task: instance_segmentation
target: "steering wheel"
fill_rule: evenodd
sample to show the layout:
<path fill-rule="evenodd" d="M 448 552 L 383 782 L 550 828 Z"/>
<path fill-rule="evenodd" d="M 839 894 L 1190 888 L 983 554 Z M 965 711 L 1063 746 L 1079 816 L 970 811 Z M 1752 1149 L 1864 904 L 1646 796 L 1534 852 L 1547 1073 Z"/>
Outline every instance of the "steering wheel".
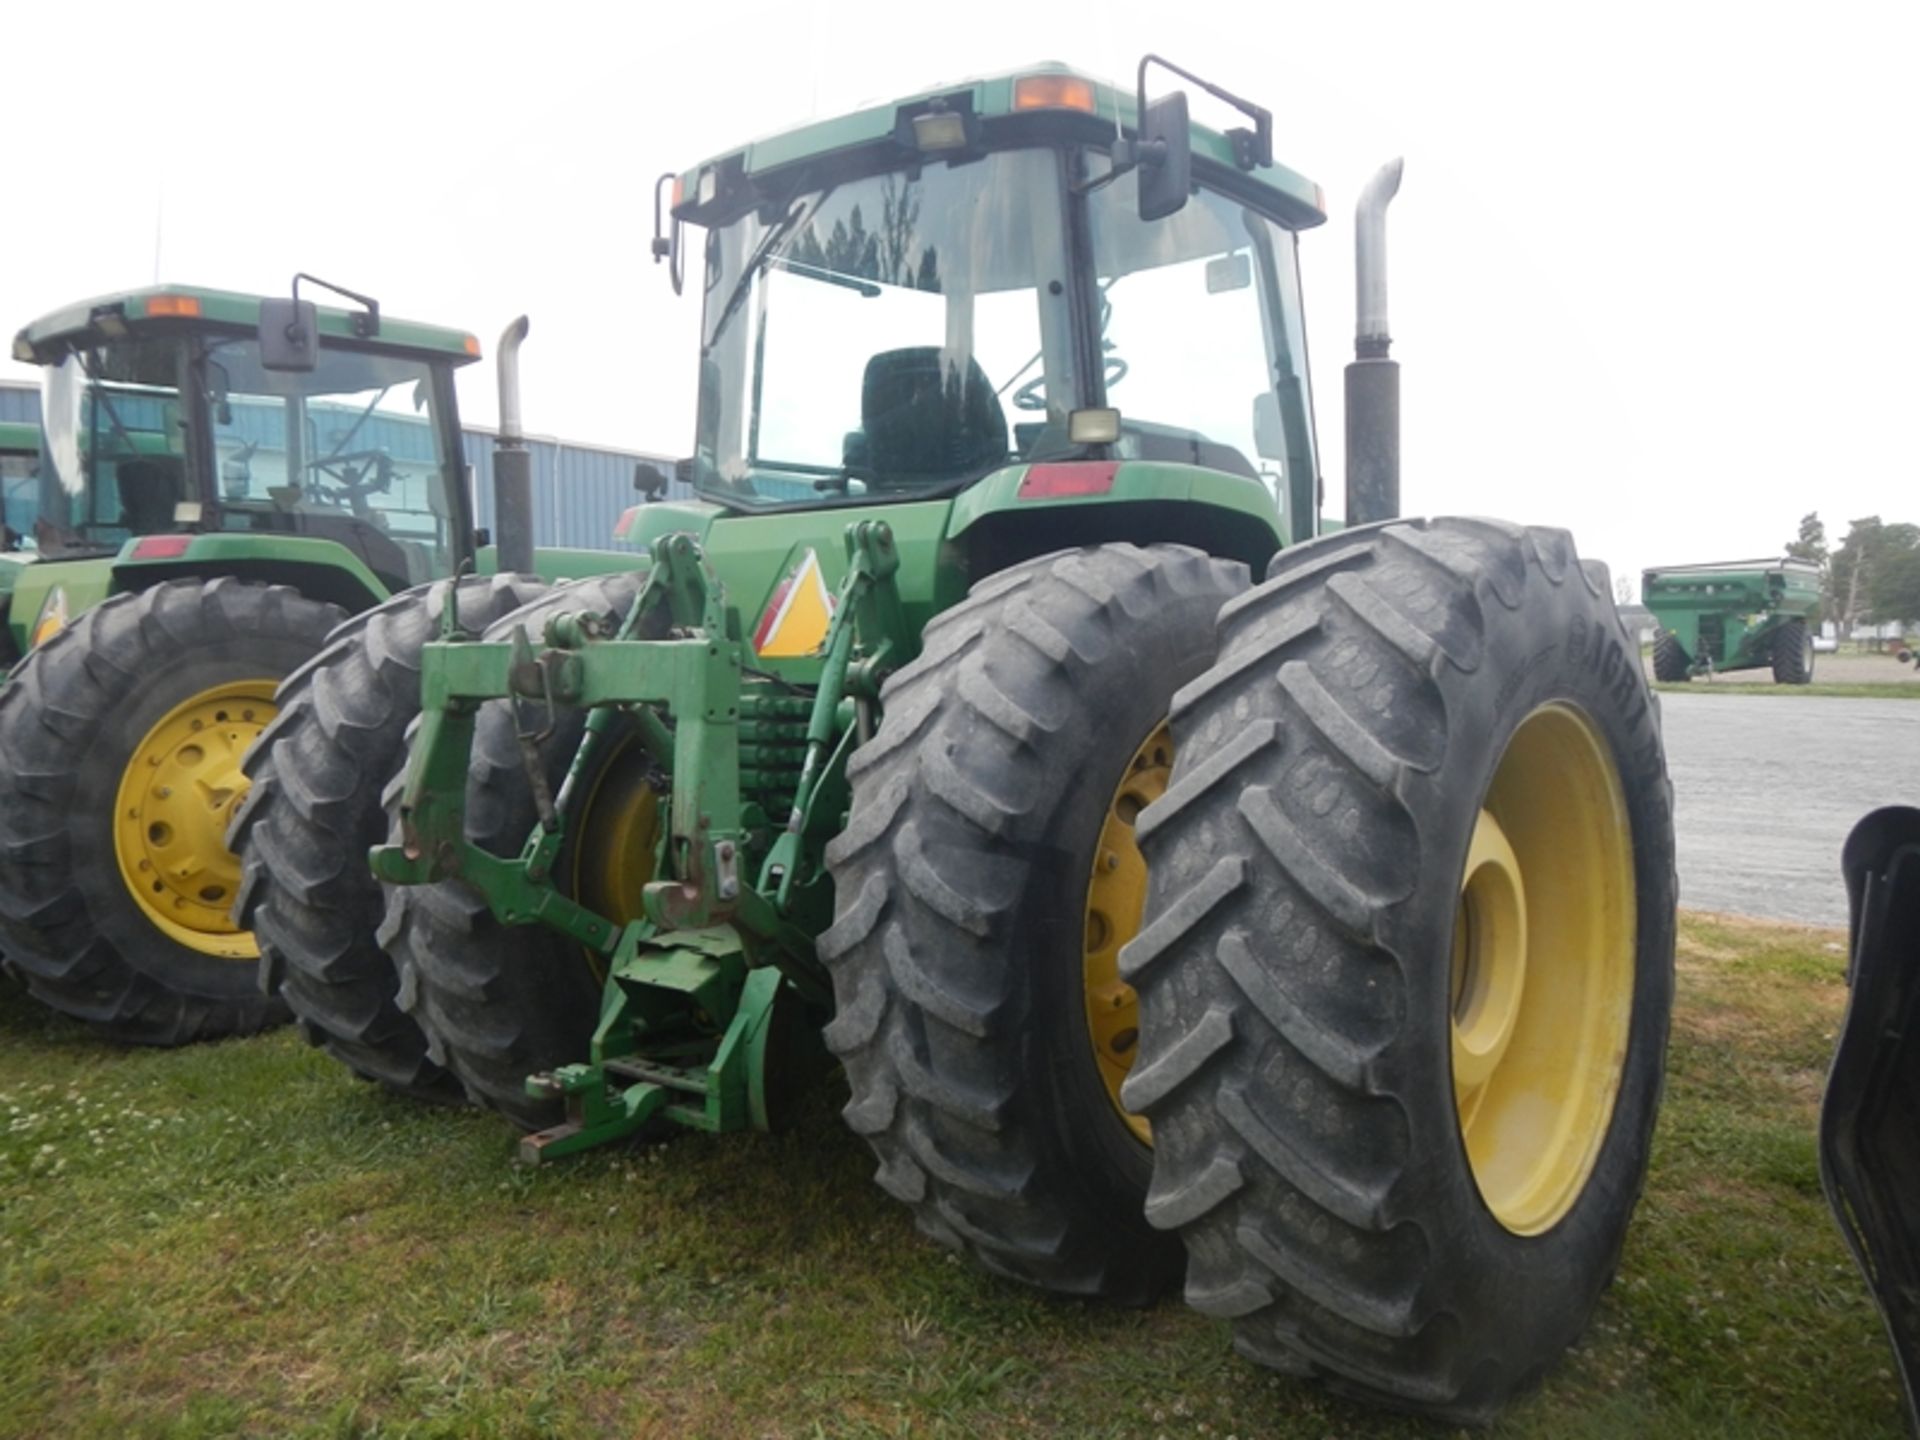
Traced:
<path fill-rule="evenodd" d="M 1045 392 L 1046 379 L 1041 375 L 1022 385 L 1013 395 L 1012 404 L 1016 410 L 1031 412 L 1044 411 L 1047 407 Z M 1124 380 L 1129 372 L 1128 363 L 1118 355 L 1108 353 L 1105 358 L 1104 386 L 1109 390 Z"/>
<path fill-rule="evenodd" d="M 1018 387 L 1012 398 L 1013 407 L 1017 410 L 1029 412 L 1037 412 L 1046 410 L 1045 387 L 1047 378 L 1043 375 L 1035 378 Z"/>
<path fill-rule="evenodd" d="M 367 497 L 389 491 L 392 478 L 391 456 L 380 450 L 365 450 L 332 454 L 308 462 L 307 469 L 314 474 L 310 489 L 315 498 L 325 503 L 344 506 L 357 516 L 365 515 Z M 322 475 L 336 482 L 332 489 L 320 482 Z"/>

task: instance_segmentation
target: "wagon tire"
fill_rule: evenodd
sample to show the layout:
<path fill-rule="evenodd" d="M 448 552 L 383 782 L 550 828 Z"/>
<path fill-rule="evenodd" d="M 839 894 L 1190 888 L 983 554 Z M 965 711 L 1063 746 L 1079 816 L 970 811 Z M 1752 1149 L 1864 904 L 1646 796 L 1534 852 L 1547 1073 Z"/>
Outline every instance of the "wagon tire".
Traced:
<path fill-rule="evenodd" d="M 1774 632 L 1771 649 L 1771 662 L 1773 678 L 1777 684 L 1804 685 L 1812 681 L 1815 663 L 1812 637 L 1804 619 L 1794 618 L 1783 622 Z"/>
<path fill-rule="evenodd" d="M 1690 660 L 1677 638 L 1670 633 L 1662 631 L 1656 638 L 1652 655 L 1655 678 L 1662 683 L 1684 683 L 1691 678 L 1691 665 Z"/>

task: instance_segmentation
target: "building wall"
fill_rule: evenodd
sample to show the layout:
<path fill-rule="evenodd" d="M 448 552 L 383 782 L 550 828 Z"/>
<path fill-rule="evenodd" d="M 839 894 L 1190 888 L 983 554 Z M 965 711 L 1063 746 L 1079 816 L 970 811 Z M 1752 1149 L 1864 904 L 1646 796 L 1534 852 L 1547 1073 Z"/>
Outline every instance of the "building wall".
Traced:
<path fill-rule="evenodd" d="M 13 381 L 0 380 L 0 422 L 39 424 L 39 401 L 38 390 L 31 385 Z"/>
<path fill-rule="evenodd" d="M 691 488 L 675 479 L 672 458 L 624 450 L 585 446 L 548 437 L 534 437 L 527 441 L 532 454 L 535 531 L 537 545 L 595 549 L 626 549 L 626 544 L 614 540 L 612 530 L 625 510 L 640 500 L 632 482 L 636 463 L 653 463 L 669 478 L 668 497 L 690 498 Z M 465 432 L 466 458 L 473 471 L 476 523 L 491 530 L 494 524 L 493 456 L 498 443 L 493 431 L 468 428 Z"/>
<path fill-rule="evenodd" d="M 690 488 L 673 478 L 673 459 L 631 450 L 587 445 L 551 437 L 536 437 L 528 442 L 533 454 L 535 541 L 538 546 L 614 550 L 629 548 L 613 538 L 613 530 L 623 512 L 640 498 L 632 486 L 634 466 L 642 460 L 657 465 L 669 478 L 669 498 L 689 497 Z M 496 432 L 475 426 L 464 430 L 465 457 L 473 472 L 476 525 L 494 528 L 493 456 L 498 444 Z M 0 380 L 0 421 L 39 423 L 39 395 L 35 386 Z M 406 426 L 395 421 L 379 442 L 406 449 Z"/>

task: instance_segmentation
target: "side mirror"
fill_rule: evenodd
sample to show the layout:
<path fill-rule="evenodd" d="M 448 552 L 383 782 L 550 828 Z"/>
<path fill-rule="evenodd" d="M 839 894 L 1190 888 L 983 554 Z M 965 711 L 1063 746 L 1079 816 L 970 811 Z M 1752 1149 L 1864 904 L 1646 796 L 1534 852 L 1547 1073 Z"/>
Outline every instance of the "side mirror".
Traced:
<path fill-rule="evenodd" d="M 319 349 L 316 306 L 312 301 L 269 299 L 262 301 L 258 340 L 261 366 L 271 372 L 309 373 L 318 367 Z"/>
<path fill-rule="evenodd" d="M 640 461 L 635 463 L 633 480 L 634 488 L 648 501 L 654 500 L 666 492 L 668 485 L 667 478 L 657 465 L 646 461 Z"/>
<path fill-rule="evenodd" d="M 1191 139 L 1186 92 L 1174 91 L 1151 102 L 1142 109 L 1138 146 L 1139 166 L 1139 215 L 1142 221 L 1154 221 L 1177 213 L 1187 204 L 1191 190 Z"/>
<path fill-rule="evenodd" d="M 1286 440 L 1280 403 L 1277 394 L 1271 390 L 1263 390 L 1253 398 L 1253 430 L 1256 449 L 1261 458 L 1280 460 L 1286 459 Z"/>
<path fill-rule="evenodd" d="M 654 212 L 655 232 L 651 244 L 651 253 L 655 263 L 668 262 L 669 275 L 675 295 L 681 295 L 684 277 L 684 259 L 682 251 L 683 222 L 676 218 L 669 219 L 663 197 L 670 187 L 674 187 L 677 177 L 673 172 L 666 172 L 657 177 L 654 195 Z"/>

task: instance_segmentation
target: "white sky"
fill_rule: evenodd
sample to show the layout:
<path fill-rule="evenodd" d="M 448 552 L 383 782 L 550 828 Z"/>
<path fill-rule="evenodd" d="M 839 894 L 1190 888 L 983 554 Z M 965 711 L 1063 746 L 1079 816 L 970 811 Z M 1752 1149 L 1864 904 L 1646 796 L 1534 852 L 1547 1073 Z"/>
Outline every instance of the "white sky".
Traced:
<path fill-rule="evenodd" d="M 1330 509 L 1341 508 L 1340 370 L 1352 351 L 1351 205 L 1378 162 L 1404 153 L 1409 169 L 1390 227 L 1393 325 L 1405 401 L 1404 508 L 1561 524 L 1614 569 L 1774 552 L 1814 506 L 1836 534 L 1855 516 L 1920 519 L 1913 423 L 1920 288 L 1913 175 L 1920 106 L 1912 65 L 1920 15 L 1908 4 L 1305 4 L 1048 3 L 687 5 L 19 5 L 5 23 L 8 220 L 0 227 L 0 325 L 8 331 L 59 303 L 153 280 L 157 210 L 161 278 L 278 294 L 298 268 L 377 295 L 392 313 L 474 329 L 488 345 L 519 310 L 534 318 L 523 374 L 531 430 L 676 455 L 690 446 L 697 335 L 695 287 L 678 300 L 648 256 L 653 176 L 805 119 L 1047 57 L 1120 79 L 1154 49 L 1274 110 L 1277 157 L 1324 185 L 1335 219 L 1306 240 L 1307 300 Z M 494 420 L 491 360 L 461 381 L 468 420 Z M 1196 119 L 1224 118 L 1195 94 Z"/>

